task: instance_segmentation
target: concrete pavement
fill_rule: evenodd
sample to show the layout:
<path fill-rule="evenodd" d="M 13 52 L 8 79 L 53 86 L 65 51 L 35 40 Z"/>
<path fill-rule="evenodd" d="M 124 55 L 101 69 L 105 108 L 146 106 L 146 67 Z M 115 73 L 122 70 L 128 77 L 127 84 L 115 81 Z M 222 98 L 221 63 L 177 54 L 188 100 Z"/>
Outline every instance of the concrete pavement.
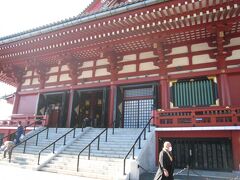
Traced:
<path fill-rule="evenodd" d="M 240 172 L 224 172 L 214 171 L 196 170 L 189 170 L 189 175 L 188 177 L 188 173 L 187 169 L 178 175 L 174 176 L 174 179 L 177 180 L 240 180 Z M 145 173 L 141 176 L 140 180 L 153 180 L 155 174 L 151 173 Z M 176 173 L 180 171 L 180 169 L 176 169 L 174 172 Z"/>
<path fill-rule="evenodd" d="M 35 180 L 39 180 L 37 179 L 46 180 L 50 179 L 53 180 L 94 180 L 94 179 L 68 175 L 52 173 L 31 170 L 18 168 L 17 167 L 7 166 L 0 165 L 0 178 L 3 179 L 9 179 L 28 180 L 30 179 Z"/>

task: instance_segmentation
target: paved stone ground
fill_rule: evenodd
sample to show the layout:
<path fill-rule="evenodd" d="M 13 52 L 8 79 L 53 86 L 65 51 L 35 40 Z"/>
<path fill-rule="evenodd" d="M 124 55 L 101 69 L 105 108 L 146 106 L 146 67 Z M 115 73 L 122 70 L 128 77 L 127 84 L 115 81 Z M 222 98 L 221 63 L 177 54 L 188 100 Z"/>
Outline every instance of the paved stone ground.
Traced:
<path fill-rule="evenodd" d="M 174 180 L 240 180 L 240 172 L 233 173 L 229 172 L 208 171 L 198 170 L 190 170 L 189 172 L 189 176 L 187 175 L 188 173 L 186 169 L 184 172 L 176 176 L 174 176 Z M 151 173 L 144 173 L 140 178 L 140 180 L 153 180 L 155 174 Z M 176 171 L 175 169 L 175 173 L 179 171 L 181 171 L 177 169 Z"/>
<path fill-rule="evenodd" d="M 6 166 L 0 165 L 0 179 L 10 180 L 14 179 L 21 180 L 31 180 L 29 179 L 36 180 L 75 180 L 93 180 L 95 179 L 88 178 L 84 178 L 76 176 L 65 175 L 61 174 L 51 173 L 46 172 L 36 171 L 26 169 L 16 168 L 18 167 Z"/>
<path fill-rule="evenodd" d="M 50 179 L 55 180 L 94 180 L 94 179 L 75 176 L 67 175 L 52 173 L 38 171 L 34 171 L 26 169 L 16 168 L 18 167 L 6 166 L 0 165 L 0 178 L 3 179 L 12 179 L 25 180 L 30 179 L 37 180 L 41 179 L 42 180 L 46 180 Z M 181 175 L 175 176 L 175 180 L 240 180 L 240 173 L 229 173 L 223 172 L 203 171 L 193 171 L 197 173 L 197 174 L 192 173 L 190 170 L 190 175 L 191 176 L 187 177 L 187 172 L 185 172 Z M 155 174 L 151 173 L 145 173 L 141 176 L 140 180 L 153 180 L 153 178 Z M 200 177 L 196 175 L 199 174 L 206 177 Z M 175 171 L 178 172 L 178 170 Z"/>

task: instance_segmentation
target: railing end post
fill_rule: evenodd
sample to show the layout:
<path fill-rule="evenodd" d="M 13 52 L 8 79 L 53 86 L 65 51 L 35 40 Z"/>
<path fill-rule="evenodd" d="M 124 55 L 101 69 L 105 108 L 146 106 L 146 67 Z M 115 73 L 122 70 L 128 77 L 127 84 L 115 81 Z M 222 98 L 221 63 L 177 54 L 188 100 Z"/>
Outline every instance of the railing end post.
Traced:
<path fill-rule="evenodd" d="M 107 142 L 108 129 L 106 129 L 106 137 L 105 142 Z"/>
<path fill-rule="evenodd" d="M 123 175 L 126 175 L 125 170 L 125 165 L 126 161 L 125 163 L 126 159 L 124 159 L 124 160 L 123 173 Z"/>

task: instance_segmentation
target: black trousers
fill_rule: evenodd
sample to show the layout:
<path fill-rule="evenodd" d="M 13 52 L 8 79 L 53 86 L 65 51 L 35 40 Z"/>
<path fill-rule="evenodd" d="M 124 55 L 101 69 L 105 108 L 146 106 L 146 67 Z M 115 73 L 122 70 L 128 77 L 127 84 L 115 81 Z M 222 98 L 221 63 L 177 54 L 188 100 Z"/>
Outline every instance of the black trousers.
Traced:
<path fill-rule="evenodd" d="M 11 159 L 11 157 L 12 151 L 8 149 L 6 149 L 5 151 L 4 149 L 3 157 L 6 158 L 6 153 L 8 152 L 9 159 Z"/>

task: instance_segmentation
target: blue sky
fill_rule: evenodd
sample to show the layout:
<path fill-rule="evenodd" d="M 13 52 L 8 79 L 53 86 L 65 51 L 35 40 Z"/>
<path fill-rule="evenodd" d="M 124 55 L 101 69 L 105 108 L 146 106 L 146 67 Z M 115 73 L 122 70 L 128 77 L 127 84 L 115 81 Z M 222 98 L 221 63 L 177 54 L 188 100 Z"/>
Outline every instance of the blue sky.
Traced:
<path fill-rule="evenodd" d="M 42 0 L 38 1 L 32 0 L 7 0 L 1 1 L 0 12 L 0 37 L 2 37 L 13 34 L 23 31 L 38 27 L 44 25 L 61 20 L 71 17 L 76 16 L 82 12 L 93 0 Z M 0 82 L 0 97 L 7 94 L 7 95 L 15 92 L 15 88 L 12 87 Z"/>

